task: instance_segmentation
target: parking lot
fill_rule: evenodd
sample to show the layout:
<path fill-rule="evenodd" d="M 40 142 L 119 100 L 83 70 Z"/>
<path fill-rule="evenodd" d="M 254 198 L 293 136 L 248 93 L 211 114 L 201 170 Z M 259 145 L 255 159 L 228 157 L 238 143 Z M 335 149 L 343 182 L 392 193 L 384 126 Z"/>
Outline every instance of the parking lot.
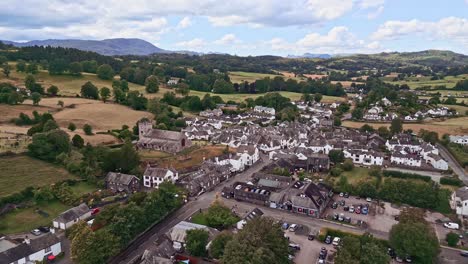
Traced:
<path fill-rule="evenodd" d="M 358 220 L 364 221 L 367 225 L 368 229 L 385 232 L 389 232 L 392 226 L 398 223 L 395 219 L 395 215 L 399 215 L 400 209 L 392 207 L 390 203 L 371 201 L 369 202 L 365 199 L 353 196 L 346 198 L 337 194 L 333 196 L 333 201 L 329 205 L 324 214 L 327 219 L 329 218 L 333 219 L 334 214 L 343 214 L 344 217 L 351 217 L 351 225 L 357 225 Z M 356 213 L 358 206 L 364 207 L 368 206 L 368 214 Z M 355 211 L 354 212 L 346 211 L 344 210 L 345 206 L 349 207 L 354 207 Z M 338 205 L 335 210 L 331 207 L 335 201 Z M 340 201 L 344 201 L 345 205 L 340 205 Z"/>
<path fill-rule="evenodd" d="M 302 248 L 298 251 L 296 251 L 295 257 L 293 261 L 297 264 L 316 264 L 319 257 L 319 253 L 322 247 L 326 248 L 328 252 L 327 259 L 327 263 L 331 263 L 332 258 L 331 256 L 336 252 L 332 245 L 325 244 L 320 242 L 316 239 L 312 240 L 313 241 L 308 240 L 307 234 L 302 233 L 298 232 L 297 233 L 286 230 L 285 234 L 289 239 L 290 243 L 297 244 Z"/>

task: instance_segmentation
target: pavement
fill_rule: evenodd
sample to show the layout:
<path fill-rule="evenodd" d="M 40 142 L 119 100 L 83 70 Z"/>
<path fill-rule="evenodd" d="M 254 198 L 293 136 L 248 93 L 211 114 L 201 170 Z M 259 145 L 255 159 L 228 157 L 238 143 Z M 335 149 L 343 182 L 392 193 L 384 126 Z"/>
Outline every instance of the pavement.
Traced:
<path fill-rule="evenodd" d="M 440 144 L 436 144 L 439 149 L 440 154 L 448 163 L 453 172 L 459 176 L 460 180 L 462 180 L 467 186 L 468 184 L 468 176 L 465 171 L 464 169 L 453 156 L 443 145 Z"/>

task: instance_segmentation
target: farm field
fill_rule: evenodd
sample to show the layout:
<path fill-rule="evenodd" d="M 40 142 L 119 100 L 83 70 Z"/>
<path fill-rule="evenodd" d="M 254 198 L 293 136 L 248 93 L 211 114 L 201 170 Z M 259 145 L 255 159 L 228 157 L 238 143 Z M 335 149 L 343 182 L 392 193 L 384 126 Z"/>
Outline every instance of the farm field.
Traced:
<path fill-rule="evenodd" d="M 251 82 L 268 77 L 272 78 L 277 77 L 282 77 L 286 79 L 294 79 L 298 81 L 303 80 L 305 80 L 305 78 L 294 77 L 294 75 L 290 73 L 284 72 L 279 72 L 282 74 L 267 74 L 259 73 L 247 72 L 243 72 L 237 71 L 239 72 L 232 71 L 234 72 L 229 72 L 229 76 L 230 78 L 232 83 L 240 83 L 246 81 Z"/>
<path fill-rule="evenodd" d="M 410 77 L 403 81 L 398 81 L 394 82 L 389 78 L 383 78 L 383 80 L 393 84 L 397 84 L 399 85 L 406 84 L 412 89 L 414 89 L 420 87 L 429 86 L 433 87 L 441 85 L 445 85 L 448 88 L 453 88 L 458 81 L 461 80 L 468 78 L 468 74 L 462 74 L 464 75 L 452 76 L 447 76 L 442 80 L 429 80 L 431 79 L 430 75 L 428 78 L 427 76 L 423 77 Z"/>
<path fill-rule="evenodd" d="M 224 101 L 228 101 L 231 100 L 237 102 L 242 102 L 244 101 L 248 98 L 256 99 L 258 97 L 266 95 L 264 94 L 218 94 L 210 93 L 211 97 L 212 96 L 216 95 L 221 97 Z M 296 101 L 301 99 L 302 94 L 301 93 L 289 92 L 285 91 L 281 91 L 277 93 L 279 93 L 283 96 L 288 98 L 292 101 Z M 326 102 L 344 101 L 345 99 L 341 97 L 330 96 L 326 96 L 324 95 L 322 99 L 322 102 Z M 203 97 L 206 93 L 207 92 L 193 91 L 194 90 L 190 91 L 190 95 L 196 95 L 200 97 Z"/>
<path fill-rule="evenodd" d="M 2 129 L 0 125 L 0 153 L 8 152 L 19 153 L 25 152 L 27 150 L 27 146 L 31 143 L 31 137 L 27 136 L 22 133 L 6 132 L 2 132 Z"/>
<path fill-rule="evenodd" d="M 34 186 L 34 187 L 46 185 L 69 179 L 76 179 L 76 176 L 71 174 L 63 168 L 23 155 L 17 156 L 8 156 L 0 158 L 0 171 L 2 172 L 0 178 L 0 197 L 8 195 L 22 190 L 30 186 Z"/>
<path fill-rule="evenodd" d="M 464 134 L 468 133 L 468 117 L 464 116 L 464 117 L 453 118 L 442 121 L 436 121 L 420 123 L 404 123 L 403 128 L 406 129 L 411 129 L 416 133 L 423 129 L 437 132 L 440 138 L 444 134 Z M 360 128 L 363 124 L 368 124 L 376 129 L 379 127 L 384 126 L 388 127 L 391 125 L 388 123 L 376 123 L 362 122 L 348 121 L 344 121 L 342 125 L 346 127 L 355 128 Z"/>

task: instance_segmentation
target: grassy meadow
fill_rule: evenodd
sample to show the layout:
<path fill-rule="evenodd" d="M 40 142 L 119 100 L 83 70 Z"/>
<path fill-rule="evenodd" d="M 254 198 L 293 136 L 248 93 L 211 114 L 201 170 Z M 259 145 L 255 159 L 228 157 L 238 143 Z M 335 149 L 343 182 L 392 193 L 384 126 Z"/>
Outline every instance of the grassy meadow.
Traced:
<path fill-rule="evenodd" d="M 382 79 L 393 84 L 399 84 L 397 85 L 407 84 L 411 89 L 415 89 L 421 87 L 428 86 L 433 87 L 443 85 L 447 87 L 448 88 L 453 88 L 458 81 L 468 78 L 468 74 L 462 74 L 464 75 L 452 76 L 446 76 L 444 79 L 440 80 L 430 80 L 431 78 L 430 76 L 418 77 L 409 77 L 402 81 L 393 81 L 392 78 L 386 77 Z"/>

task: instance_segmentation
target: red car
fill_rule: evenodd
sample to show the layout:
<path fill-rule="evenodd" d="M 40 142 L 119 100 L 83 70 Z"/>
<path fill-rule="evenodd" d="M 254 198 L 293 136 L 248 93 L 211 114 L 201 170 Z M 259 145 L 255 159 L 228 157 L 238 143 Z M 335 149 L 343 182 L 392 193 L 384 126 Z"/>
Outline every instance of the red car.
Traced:
<path fill-rule="evenodd" d="M 358 214 L 362 213 L 361 212 L 361 209 L 359 207 L 355 209 L 355 213 Z"/>
<path fill-rule="evenodd" d="M 92 210 L 91 215 L 94 215 L 100 212 L 100 208 L 96 208 Z"/>

